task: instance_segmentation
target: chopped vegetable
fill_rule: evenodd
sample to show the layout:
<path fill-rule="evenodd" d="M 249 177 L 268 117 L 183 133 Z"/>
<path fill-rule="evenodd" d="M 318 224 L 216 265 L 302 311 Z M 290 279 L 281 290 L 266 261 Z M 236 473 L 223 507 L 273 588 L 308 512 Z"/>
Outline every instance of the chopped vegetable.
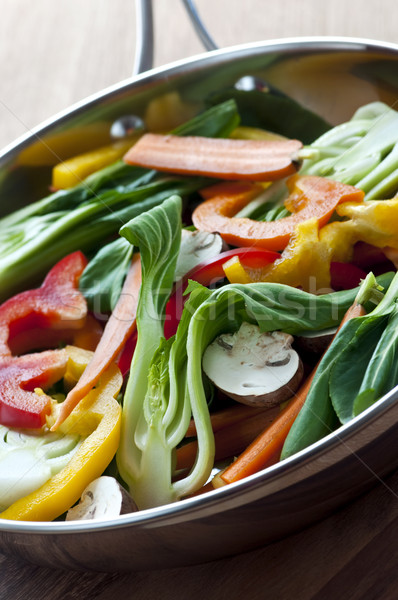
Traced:
<path fill-rule="evenodd" d="M 313 218 L 320 228 L 328 221 L 338 204 L 349 201 L 361 203 L 363 199 L 363 192 L 355 188 L 338 183 L 324 178 L 305 176 L 306 177 L 294 176 L 288 180 L 290 193 L 285 205 L 293 215 L 271 222 L 259 222 L 246 218 L 234 218 L 235 214 L 240 210 L 256 195 L 258 188 L 252 185 L 237 183 L 224 183 L 213 186 L 204 190 L 203 194 L 207 200 L 196 208 L 192 216 L 193 223 L 199 230 L 219 232 L 225 241 L 230 244 L 244 246 L 254 245 L 272 250 L 281 250 L 286 247 L 298 224 Z"/>
<path fill-rule="evenodd" d="M 54 266 L 48 274 L 40 288 L 23 292 L 11 298 L 0 307 L 0 423 L 7 426 L 39 429 L 44 425 L 46 416 L 51 411 L 51 398 L 44 393 L 38 394 L 34 391 L 37 387 L 48 389 L 60 378 L 65 368 L 67 357 L 63 350 L 51 350 L 14 356 L 13 351 L 24 352 L 56 345 L 62 342 L 74 340 L 85 325 L 87 309 L 84 298 L 78 290 L 79 277 L 87 261 L 79 251 L 67 256 Z"/>
<path fill-rule="evenodd" d="M 177 179 L 160 175 L 155 172 L 129 166 L 122 161 L 118 162 L 91 175 L 79 185 L 68 190 L 61 190 L 0 220 L 0 243 L 1 247 L 0 266 L 0 301 L 34 282 L 65 255 L 78 249 L 87 252 L 97 248 L 109 236 L 116 233 L 122 223 L 161 203 L 173 194 L 187 195 L 205 185 L 203 178 Z M 238 125 L 239 119 L 235 103 L 231 101 L 212 108 L 179 127 L 173 133 L 179 135 L 221 136 L 227 135 Z"/>
<path fill-rule="evenodd" d="M 353 404 L 359 390 L 370 360 L 388 320 L 388 316 L 393 312 L 398 292 L 398 279 L 396 275 L 383 298 L 372 311 L 355 319 L 351 319 L 338 331 L 333 343 L 323 357 L 317 369 L 303 409 L 291 429 L 284 445 L 282 457 L 290 456 L 325 436 L 337 427 L 339 422 L 346 422 L 353 417 Z M 357 303 L 364 305 L 377 287 L 371 272 L 361 286 Z M 355 352 L 355 365 L 346 359 L 351 359 Z"/>
<path fill-rule="evenodd" d="M 52 172 L 52 185 L 54 189 L 67 189 L 79 184 L 91 174 L 121 159 L 124 154 L 135 140 L 129 139 L 120 141 L 114 143 L 71 158 L 54 166 Z"/>
<path fill-rule="evenodd" d="M 233 139 L 256 140 L 286 140 L 286 137 L 276 133 L 262 129 L 254 127 L 243 126 L 239 126 L 234 130 L 233 130 L 230 136 Z"/>
<path fill-rule="evenodd" d="M 237 403 L 233 403 L 225 409 L 218 410 L 210 414 L 211 424 L 213 432 L 216 432 L 225 427 L 228 427 L 246 419 L 261 414 L 265 411 L 269 414 L 274 414 L 275 411 L 262 407 L 256 408 L 250 406 Z M 192 419 L 186 432 L 186 437 L 194 437 L 196 434 L 196 429 L 194 420 Z"/>
<path fill-rule="evenodd" d="M 206 261 L 210 261 L 219 255 L 225 249 L 225 245 L 222 239 L 218 234 L 198 231 L 191 231 L 183 229 L 181 233 L 181 244 L 175 271 L 175 281 L 179 281 L 196 267 Z"/>
<path fill-rule="evenodd" d="M 63 424 L 61 434 L 81 437 L 76 450 L 63 468 L 54 474 L 46 482 L 39 481 L 38 487 L 21 496 L 0 514 L 0 518 L 13 520 L 40 521 L 52 520 L 64 513 L 78 500 L 87 485 L 102 474 L 114 455 L 118 446 L 120 433 L 121 408 L 115 398 L 119 391 L 122 383 L 122 377 L 117 367 L 113 364 L 103 375 L 97 387 L 89 393 L 79 406 Z M 69 357 L 69 378 L 74 371 L 81 373 L 90 358 L 89 352 L 69 346 L 66 350 Z M 60 444 L 59 455 L 69 453 L 69 445 Z M 13 459 L 11 453 L 6 468 L 10 469 Z M 43 443 L 46 443 L 48 434 L 44 434 Z M 28 462 L 27 471 L 31 466 L 32 460 Z M 18 454 L 14 458 L 18 462 Z"/>
<path fill-rule="evenodd" d="M 320 241 L 328 247 L 333 261 L 344 262 L 352 260 L 354 245 L 359 241 L 365 242 L 379 248 L 384 249 L 385 247 L 398 248 L 398 197 L 390 200 L 367 201 L 360 204 L 348 202 L 337 207 L 336 212 L 341 220 L 328 224 L 320 230 Z"/>
<path fill-rule="evenodd" d="M 120 515 L 135 512 L 137 508 L 132 498 L 123 487 L 119 484 L 115 478 L 107 476 L 101 476 L 90 483 L 84 490 L 78 504 L 68 510 L 65 521 L 81 520 L 108 519 L 116 517 Z"/>
<path fill-rule="evenodd" d="M 102 374 L 116 359 L 136 327 L 136 315 L 141 279 L 141 270 L 140 255 L 136 254 L 133 258 L 132 263 L 118 302 L 107 323 L 100 341 L 88 365 L 77 383 L 67 396 L 61 406 L 56 421 L 52 427 L 53 432 L 61 425 L 75 407 L 90 391 L 96 384 Z"/>
<path fill-rule="evenodd" d="M 89 308 L 96 314 L 103 313 L 107 314 L 112 312 L 115 307 L 120 296 L 124 281 L 131 264 L 134 249 L 125 239 L 120 237 L 102 247 L 93 257 L 82 273 L 79 282 L 79 288 L 86 300 Z"/>
<path fill-rule="evenodd" d="M 337 216 L 343 219 L 329 223 L 319 229 L 318 223 L 313 218 L 298 224 L 280 259 L 262 270 L 259 276 L 260 280 L 278 282 L 294 286 L 299 286 L 307 290 L 321 292 L 331 288 L 331 275 L 333 274 L 335 284 L 338 275 L 336 266 L 332 267 L 332 263 L 347 263 L 353 259 L 357 242 L 364 242 L 380 249 L 398 247 L 398 199 L 391 200 L 342 203 L 336 207 Z M 346 266 L 344 278 L 349 271 L 353 282 L 360 274 L 353 275 L 353 267 Z M 234 282 L 234 273 L 229 273 L 230 282 Z M 248 273 L 248 281 L 252 280 L 251 273 Z"/>
<path fill-rule="evenodd" d="M 381 102 L 375 102 L 358 109 L 350 121 L 337 126 L 324 134 L 309 146 L 316 151 L 315 158 L 309 158 L 303 165 L 302 172 L 306 174 L 326 176 L 357 187 L 365 192 L 365 200 L 387 198 L 397 193 L 398 185 L 398 112 Z"/>
<path fill-rule="evenodd" d="M 160 171 L 186 175 L 191 174 L 233 180 L 269 181 L 283 178 L 296 172 L 299 164 L 298 153 L 303 144 L 296 140 L 247 140 L 207 138 L 188 136 L 184 137 L 146 133 L 126 154 L 124 159 L 128 164 L 142 166 L 156 169 Z"/>
<path fill-rule="evenodd" d="M 14 348 L 18 348 L 19 353 L 26 352 L 33 348 L 48 347 L 70 336 L 84 325 L 87 312 L 86 303 L 83 296 L 78 290 L 78 281 L 87 261 L 80 251 L 67 256 L 55 265 L 46 277 L 41 287 L 33 290 L 24 291 L 8 300 L 0 306 L 0 357 L 11 356 Z"/>
<path fill-rule="evenodd" d="M 361 269 L 357 266 L 351 263 L 331 262 L 330 267 L 331 288 L 337 291 L 339 290 L 353 288 L 359 286 L 362 280 L 366 279 L 366 272 Z"/>
<path fill-rule="evenodd" d="M 47 432 L 43 432 L 39 435 L 34 435 L 17 429 L 13 429 L 0 425 L 0 511 L 4 511 L 18 500 L 34 492 L 68 464 L 74 453 L 78 451 L 81 440 L 81 436 L 75 433 L 60 435 Z"/>
<path fill-rule="evenodd" d="M 167 300 L 172 288 L 180 241 L 181 221 L 181 202 L 175 197 L 165 201 L 162 205 L 127 224 L 121 231 L 129 240 L 140 248 L 143 273 L 142 283 L 137 313 L 138 338 L 124 399 L 121 442 L 117 455 L 117 463 L 121 474 L 139 508 L 145 508 L 171 502 L 196 490 L 205 483 L 211 472 L 214 456 L 214 444 L 207 404 L 197 383 L 186 374 L 187 332 L 191 316 L 207 290 L 202 288 L 189 298 L 175 337 L 166 341 L 163 337 L 164 312 Z M 196 463 L 191 472 L 182 480 L 172 481 L 172 466 L 176 447 L 184 437 L 191 417 L 191 411 L 196 423 L 199 444 Z M 187 388 L 191 383 L 193 390 Z"/>
<path fill-rule="evenodd" d="M 293 340 L 292 336 L 278 331 L 261 333 L 258 326 L 243 321 L 238 331 L 233 334 L 223 334 L 217 337 L 207 348 L 204 353 L 202 363 L 204 372 L 215 385 L 226 394 L 237 401 L 247 405 L 269 407 L 277 405 L 290 398 L 300 384 L 303 374 L 303 366 L 299 356 L 291 346 Z"/>
<path fill-rule="evenodd" d="M 268 466 L 278 461 L 287 436 L 296 419 L 303 407 L 317 371 L 316 367 L 311 375 L 307 378 L 292 399 L 278 416 L 247 448 L 235 461 L 219 475 L 223 483 L 231 483 L 253 474 Z M 358 304 L 355 300 L 353 305 L 349 308 L 342 320 L 340 326 L 341 327 L 350 319 L 354 318 L 363 314 L 364 312 L 363 306 Z"/>
<path fill-rule="evenodd" d="M 225 274 L 225 266 L 233 257 L 238 257 L 247 268 L 256 268 L 263 269 L 265 266 L 279 258 L 279 254 L 265 249 L 252 247 L 253 248 L 238 248 L 226 251 L 215 257 L 197 265 L 186 274 L 178 283 L 166 306 L 166 317 L 164 333 L 166 338 L 168 338 L 175 334 L 187 296 L 184 297 L 184 293 L 190 280 L 197 282 L 205 286 L 211 286 L 224 278 Z"/>
<path fill-rule="evenodd" d="M 215 452 L 215 461 L 224 461 L 243 452 L 252 441 L 269 425 L 273 422 L 280 412 L 279 407 L 257 409 L 252 407 L 245 407 L 251 410 L 238 420 L 236 420 L 227 425 L 215 430 L 214 434 Z M 193 467 L 196 457 L 198 448 L 198 444 L 196 440 L 192 440 L 179 447 L 176 454 L 176 470 L 189 469 Z"/>
<path fill-rule="evenodd" d="M 29 429 L 40 429 L 45 423 L 46 417 L 51 411 L 51 398 L 44 393 L 37 393 L 35 388 L 42 388 L 46 390 L 62 377 L 67 363 L 67 356 L 64 350 L 49 350 L 49 351 L 3 359 L 0 363 L 0 423 L 5 426 Z"/>

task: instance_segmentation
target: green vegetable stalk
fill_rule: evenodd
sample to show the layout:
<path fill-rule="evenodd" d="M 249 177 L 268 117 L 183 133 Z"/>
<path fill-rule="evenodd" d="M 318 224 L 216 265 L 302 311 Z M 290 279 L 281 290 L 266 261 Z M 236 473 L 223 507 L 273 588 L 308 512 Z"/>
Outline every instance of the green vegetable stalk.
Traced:
<path fill-rule="evenodd" d="M 349 320 L 340 330 L 319 364 L 305 403 L 290 431 L 285 442 L 281 457 L 282 459 L 292 455 L 321 439 L 342 424 L 346 423 L 397 384 L 396 368 L 389 369 L 393 353 L 397 347 L 397 336 L 392 334 L 392 328 L 396 322 L 396 309 L 398 298 L 398 275 L 395 275 L 384 296 L 372 311 L 362 316 Z M 367 287 L 368 281 L 364 280 L 363 286 Z M 362 290 L 360 302 L 364 302 Z"/>
<path fill-rule="evenodd" d="M 28 285 L 33 285 L 62 257 L 78 249 L 87 252 L 93 252 L 119 230 L 122 225 L 139 214 L 160 204 L 173 194 L 187 196 L 206 184 L 204 178 L 177 178 L 161 175 L 155 171 L 130 166 L 120 161 L 89 176 L 86 180 L 74 188 L 60 191 L 0 219 L 0 302 Z M 180 135 L 198 135 L 214 137 L 226 136 L 237 126 L 239 119 L 235 103 L 230 101 L 212 108 L 176 129 L 173 133 Z"/>
<path fill-rule="evenodd" d="M 365 192 L 365 200 L 380 199 L 394 196 L 398 190 L 398 113 L 382 102 L 374 102 L 358 109 L 351 120 L 335 127 L 310 144 L 309 148 L 317 152 L 317 157 L 304 161 L 301 171 L 304 174 L 324 176 L 357 187 Z"/>
<path fill-rule="evenodd" d="M 121 476 L 128 486 L 137 505 L 142 509 L 172 502 L 205 483 L 213 465 L 214 445 L 206 399 L 198 403 L 193 402 L 187 389 L 186 366 L 186 337 L 190 316 L 207 291 L 192 295 L 180 323 L 175 337 L 167 341 L 163 338 L 163 327 L 165 307 L 173 285 L 175 267 L 179 250 L 181 233 L 181 199 L 175 196 L 167 200 L 160 206 L 139 216 L 121 229 L 121 234 L 141 250 L 142 282 L 137 313 L 137 326 L 138 336 L 123 404 L 121 440 L 117 454 L 117 464 Z M 186 479 L 172 482 L 174 451 L 184 437 L 191 417 L 191 409 L 202 434 L 197 464 Z"/>

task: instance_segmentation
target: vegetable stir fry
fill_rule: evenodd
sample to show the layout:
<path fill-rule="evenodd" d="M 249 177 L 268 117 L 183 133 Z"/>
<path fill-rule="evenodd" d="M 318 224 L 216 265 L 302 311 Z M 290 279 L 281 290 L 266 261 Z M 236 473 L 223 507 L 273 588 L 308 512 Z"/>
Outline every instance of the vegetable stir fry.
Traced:
<path fill-rule="evenodd" d="M 270 121 L 272 131 L 240 124 L 240 110 L 234 99 L 215 101 L 213 106 L 169 134 L 148 132 L 54 166 L 51 194 L 1 219 L 0 256 L 0 519 L 37 520 L 106 518 L 171 503 L 238 481 L 299 452 L 361 414 L 398 384 L 398 310 L 398 113 L 378 102 L 360 108 L 349 121 L 333 128 L 300 107 L 303 127 L 290 132 Z"/>

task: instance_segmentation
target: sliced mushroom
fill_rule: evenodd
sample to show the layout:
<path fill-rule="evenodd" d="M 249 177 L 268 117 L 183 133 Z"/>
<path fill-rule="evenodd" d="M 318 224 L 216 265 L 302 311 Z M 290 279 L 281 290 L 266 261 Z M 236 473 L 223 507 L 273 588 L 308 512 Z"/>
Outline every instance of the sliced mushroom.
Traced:
<path fill-rule="evenodd" d="M 337 330 L 337 326 L 333 328 L 327 329 L 319 331 L 312 331 L 304 332 L 299 336 L 296 337 L 297 347 L 302 350 L 308 352 L 315 354 L 320 354 L 324 352 L 329 344 L 332 340 Z"/>
<path fill-rule="evenodd" d="M 77 520 L 88 520 L 113 518 L 122 514 L 134 512 L 138 510 L 133 500 L 126 490 L 113 477 L 103 476 L 96 479 L 87 486 L 83 492 L 80 501 L 67 512 L 66 521 Z"/>
<path fill-rule="evenodd" d="M 215 257 L 223 251 L 228 249 L 220 235 L 216 233 L 212 233 L 201 231 L 196 231 L 182 230 L 181 244 L 176 266 L 175 277 L 175 281 L 179 281 L 182 277 L 192 269 L 201 263 Z"/>
<path fill-rule="evenodd" d="M 209 378 L 217 387 L 230 397 L 244 404 L 255 406 L 271 407 L 281 403 L 290 398 L 298 387 L 303 376 L 303 367 L 302 362 L 298 354 L 291 346 L 293 339 L 291 335 L 278 331 L 262 333 L 258 326 L 244 322 L 236 333 L 219 335 L 207 348 L 203 357 L 203 370 Z"/>

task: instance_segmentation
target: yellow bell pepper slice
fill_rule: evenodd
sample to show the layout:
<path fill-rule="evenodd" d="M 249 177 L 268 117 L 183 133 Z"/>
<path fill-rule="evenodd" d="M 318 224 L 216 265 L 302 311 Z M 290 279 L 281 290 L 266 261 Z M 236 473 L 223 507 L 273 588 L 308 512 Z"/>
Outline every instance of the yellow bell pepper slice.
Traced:
<path fill-rule="evenodd" d="M 103 122 L 105 123 L 93 123 L 85 125 L 80 125 L 72 128 L 38 137 L 37 141 L 22 150 L 17 157 L 17 164 L 24 166 L 52 166 L 56 164 L 61 160 L 63 161 L 79 153 L 87 152 L 95 148 L 110 143 L 111 139 L 110 134 L 111 123 Z"/>
<path fill-rule="evenodd" d="M 260 270 L 256 269 L 247 269 L 240 264 L 238 259 L 234 262 L 230 261 L 222 267 L 230 283 L 250 283 L 266 281 L 285 284 L 295 287 L 300 287 L 306 291 L 314 293 L 323 293 L 330 290 L 330 268 L 329 247 L 319 240 L 318 223 L 316 219 L 311 219 L 297 225 L 295 232 L 280 258 Z"/>
<path fill-rule="evenodd" d="M 267 281 L 285 284 L 314 293 L 326 293 L 330 291 L 330 265 L 332 261 L 341 262 L 349 262 L 352 258 L 354 245 L 360 241 L 383 249 L 388 247 L 390 253 L 398 247 L 398 197 L 390 200 L 371 201 L 360 203 L 346 202 L 336 208 L 337 214 L 346 220 L 332 222 L 319 229 L 316 219 L 310 219 L 297 225 L 293 236 L 278 260 L 262 269 L 261 273 L 251 272 L 236 262 L 224 265 L 224 271 L 230 283 L 249 283 L 257 281 Z"/>
<path fill-rule="evenodd" d="M 230 283 L 234 283 L 243 284 L 252 283 L 253 279 L 243 266 L 238 256 L 234 256 L 223 264 L 222 267 L 226 277 Z"/>
<path fill-rule="evenodd" d="M 144 118 L 148 131 L 155 132 L 168 132 L 183 123 L 191 119 L 197 114 L 199 107 L 199 103 L 189 103 L 183 100 L 177 91 L 171 91 L 163 94 L 151 100 L 147 106 Z"/>
<path fill-rule="evenodd" d="M 67 465 L 35 491 L 18 500 L 0 514 L 0 518 L 21 521 L 51 521 L 65 512 L 77 501 L 88 484 L 103 473 L 115 454 L 119 444 L 121 416 L 121 407 L 115 398 L 122 386 L 122 377 L 117 365 L 112 365 L 103 375 L 97 387 L 84 398 L 65 421 L 60 429 L 64 433 L 77 433 L 86 437 Z M 73 347 L 67 347 L 69 361 L 66 374 L 70 380 L 74 373 L 78 378 L 93 353 Z"/>
<path fill-rule="evenodd" d="M 234 139 L 255 140 L 286 140 L 287 138 L 279 134 L 266 130 L 260 128 L 245 126 L 239 126 L 231 132 L 230 137 Z"/>
<path fill-rule="evenodd" d="M 135 142 L 139 136 L 137 135 L 126 140 L 120 141 L 73 157 L 54 166 L 52 172 L 52 186 L 57 189 L 68 189 L 82 182 L 86 177 L 100 169 L 105 167 L 120 159 Z"/>
<path fill-rule="evenodd" d="M 369 201 L 356 205 L 350 202 L 344 203 L 336 208 L 337 214 L 347 220 L 334 222 L 326 225 L 320 230 L 320 240 L 331 249 L 331 260 L 342 262 L 347 262 L 351 260 L 354 246 L 358 241 L 365 242 L 379 248 L 389 247 L 398 248 L 398 197 L 389 200 Z"/>

